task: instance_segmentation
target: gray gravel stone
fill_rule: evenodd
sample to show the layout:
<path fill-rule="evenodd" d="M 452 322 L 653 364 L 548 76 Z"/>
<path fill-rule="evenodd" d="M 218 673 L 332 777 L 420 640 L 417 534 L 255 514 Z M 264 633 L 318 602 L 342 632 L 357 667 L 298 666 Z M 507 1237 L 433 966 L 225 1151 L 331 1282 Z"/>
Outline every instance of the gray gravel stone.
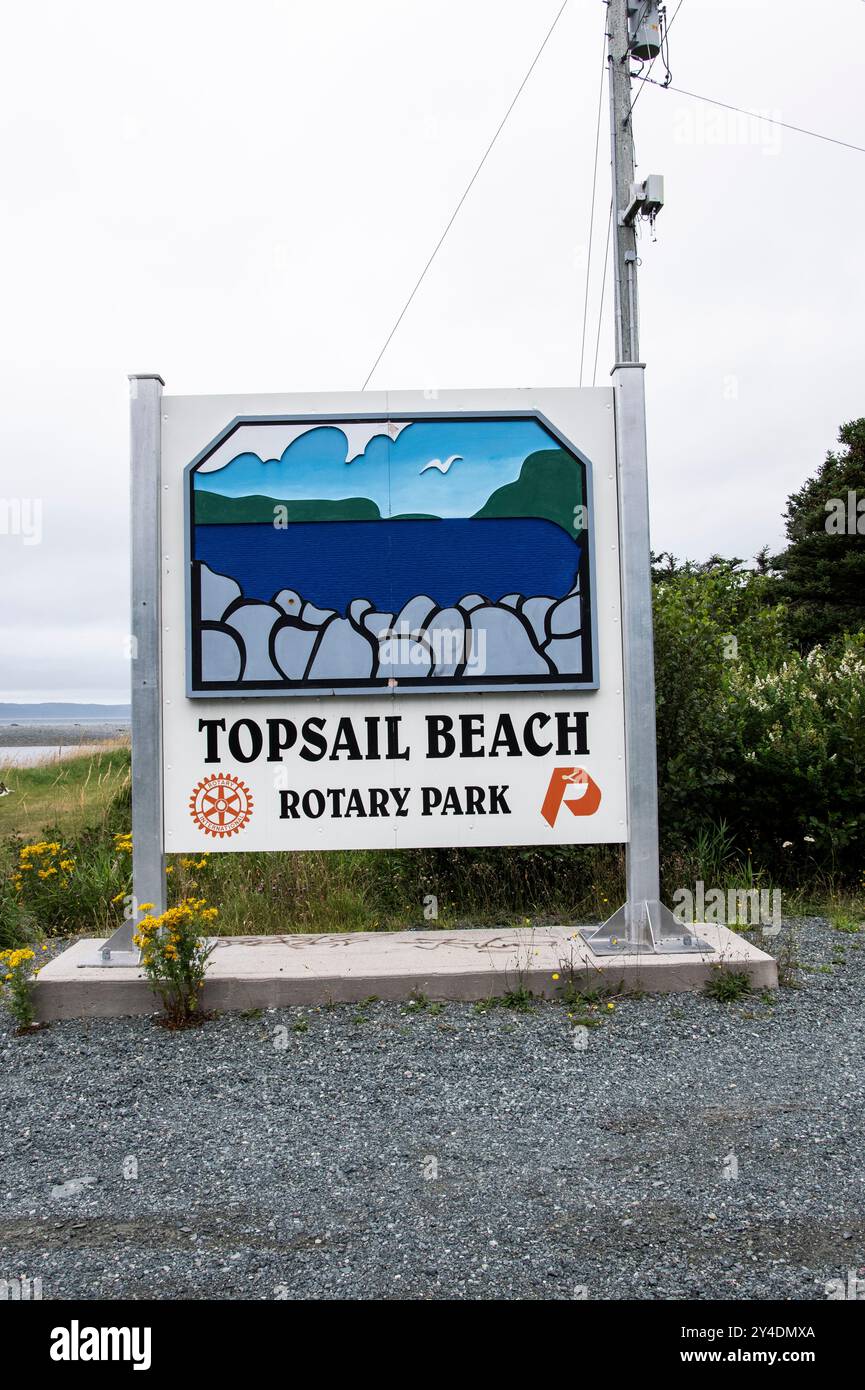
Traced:
<path fill-rule="evenodd" d="M 618 1000 L 578 1048 L 566 1007 L 545 1003 L 527 1013 L 452 1004 L 438 1011 L 382 1003 L 225 1016 L 187 1033 L 169 1034 L 146 1019 L 69 1021 L 20 1039 L 0 1014 L 0 1276 L 41 1276 L 45 1298 L 572 1299 L 585 1284 L 589 1299 L 823 1299 L 825 1283 L 865 1266 L 863 1000 L 865 940 L 812 920 L 784 925 L 779 951 L 798 933 L 799 987 L 725 1006 L 691 994 Z"/>

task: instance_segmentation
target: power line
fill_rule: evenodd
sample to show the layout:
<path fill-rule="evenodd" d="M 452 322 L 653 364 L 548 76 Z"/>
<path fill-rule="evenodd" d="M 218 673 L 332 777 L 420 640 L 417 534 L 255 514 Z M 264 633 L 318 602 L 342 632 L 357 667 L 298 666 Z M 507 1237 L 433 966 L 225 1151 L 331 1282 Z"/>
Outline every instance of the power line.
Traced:
<path fill-rule="evenodd" d="M 599 86 L 598 106 L 593 169 L 591 206 L 589 224 L 589 233 L 581 343 L 580 370 L 579 385 L 582 386 L 590 279 L 597 183 L 597 170 L 601 121 L 607 41 L 606 22 L 605 16 L 603 40 L 601 72 Z"/>
<path fill-rule="evenodd" d="M 568 0 L 564 0 L 503 117 L 443 231 L 436 245 L 392 327 L 361 388 L 365 390 L 370 380 L 414 298 L 482 169 L 531 75 L 568 4 Z"/>
<path fill-rule="evenodd" d="M 806 135 L 816 139 L 865 154 L 865 147 L 785 122 L 773 117 L 752 111 L 668 84 L 666 89 L 754 119 L 759 119 L 788 130 Z M 685 0 L 679 0 L 677 7 L 666 27 L 666 34 L 668 34 Z M 637 80 L 648 86 L 652 69 L 658 58 L 654 58 L 645 77 L 637 76 Z M 640 86 L 631 105 L 632 112 L 644 88 Z"/>
<path fill-rule="evenodd" d="M 798 133 L 804 134 L 816 139 L 865 154 L 865 147 L 854 144 L 773 118 L 758 112 L 748 110 L 711 98 L 676 87 L 671 85 L 668 90 L 747 116 L 753 119 L 758 119 Z"/>
<path fill-rule="evenodd" d="M 605 289 L 613 220 L 613 201 L 611 200 L 607 234 L 601 291 L 598 312 L 598 321 L 594 360 L 592 384 L 594 388 L 596 381 L 597 369 Z"/>

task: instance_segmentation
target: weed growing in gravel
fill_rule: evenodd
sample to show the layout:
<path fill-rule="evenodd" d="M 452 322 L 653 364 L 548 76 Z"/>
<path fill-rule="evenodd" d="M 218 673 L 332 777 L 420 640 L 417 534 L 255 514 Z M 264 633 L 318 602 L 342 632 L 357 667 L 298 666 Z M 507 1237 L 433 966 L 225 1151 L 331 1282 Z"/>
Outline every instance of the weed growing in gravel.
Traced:
<path fill-rule="evenodd" d="M 799 972 L 801 968 L 801 963 L 798 957 L 798 936 L 794 929 L 788 927 L 779 939 L 779 944 L 775 956 L 777 968 L 779 987 L 791 989 L 799 989 Z"/>
<path fill-rule="evenodd" d="M 27 1031 L 33 1026 L 34 1012 L 31 990 L 31 977 L 39 973 L 38 967 L 34 969 L 32 963 L 36 958 L 36 954 L 31 948 L 21 948 L 0 952 L 0 982 L 8 999 L 10 1009 L 19 1026 L 19 1032 Z"/>
<path fill-rule="evenodd" d="M 430 1001 L 424 993 L 417 993 L 411 997 L 402 1010 L 403 1014 L 411 1014 L 424 1012 L 433 1017 L 438 1016 L 445 1007 L 443 1003 Z"/>
<path fill-rule="evenodd" d="M 626 994 L 623 981 L 619 981 L 618 985 L 600 986 L 593 989 L 579 986 L 571 979 L 566 982 L 561 991 L 560 1000 L 568 1009 L 587 1007 L 593 1008 L 599 1005 L 608 1003 L 622 997 Z M 635 992 L 627 997 L 641 998 L 643 992 Z"/>
<path fill-rule="evenodd" d="M 602 1019 L 595 1015 L 587 1014 L 580 1015 L 568 1012 L 568 1018 L 571 1024 L 575 1027 L 583 1027 L 592 1029 L 596 1029 L 602 1027 Z"/>
<path fill-rule="evenodd" d="M 199 1006 L 199 993 L 203 988 L 207 962 L 214 948 L 214 943 L 206 939 L 204 932 L 218 915 L 217 908 L 208 908 L 204 899 L 187 899 L 156 917 L 146 916 L 139 923 L 133 940 L 142 952 L 141 964 L 162 1002 L 169 1026 L 179 1028 L 203 1021 Z M 141 904 L 143 911 L 152 904 Z"/>
<path fill-rule="evenodd" d="M 712 965 L 712 974 L 704 986 L 704 995 L 718 1002 L 727 1003 L 737 1002 L 752 992 L 751 983 L 746 973 L 730 969 L 722 965 Z"/>
<path fill-rule="evenodd" d="M 517 1012 L 527 1013 L 532 1012 L 536 1001 L 534 995 L 523 985 L 519 985 L 514 989 L 506 992 L 500 999 L 501 1006 Z"/>
<path fill-rule="evenodd" d="M 427 1011 L 430 1006 L 430 1002 L 426 995 L 421 992 L 416 992 L 404 1006 L 402 1012 L 405 1014 L 412 1014 Z"/>
<path fill-rule="evenodd" d="M 859 934 L 862 929 L 862 923 L 859 919 L 854 919 L 849 913 L 843 912 L 832 915 L 831 924 L 834 930 L 843 933 L 853 935 Z"/>

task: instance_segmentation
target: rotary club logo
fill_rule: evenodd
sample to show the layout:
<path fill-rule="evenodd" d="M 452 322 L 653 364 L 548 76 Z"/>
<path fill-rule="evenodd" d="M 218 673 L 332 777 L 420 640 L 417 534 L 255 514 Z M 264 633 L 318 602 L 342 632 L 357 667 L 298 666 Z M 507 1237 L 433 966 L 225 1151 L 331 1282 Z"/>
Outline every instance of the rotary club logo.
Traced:
<path fill-rule="evenodd" d="M 189 807 L 191 816 L 196 825 L 208 835 L 223 838 L 241 832 L 252 816 L 253 798 L 250 789 L 242 780 L 232 774 L 220 773 L 204 779 L 197 784 L 190 798 Z"/>

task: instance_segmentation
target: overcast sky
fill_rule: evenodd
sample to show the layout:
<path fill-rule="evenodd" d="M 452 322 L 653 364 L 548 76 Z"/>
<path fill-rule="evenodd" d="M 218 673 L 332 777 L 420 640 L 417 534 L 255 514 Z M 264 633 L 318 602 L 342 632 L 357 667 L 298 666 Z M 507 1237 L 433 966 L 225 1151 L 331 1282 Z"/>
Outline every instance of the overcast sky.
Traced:
<path fill-rule="evenodd" d="M 0 533 L 0 699 L 126 700 L 128 693 L 127 372 L 160 371 L 172 393 L 358 389 L 559 8 L 562 0 L 245 0 L 150 0 L 146 7 L 119 0 L 51 1 L 6 7 L 0 112 L 2 255 L 1 498 L 42 501 L 41 543 Z M 784 499 L 818 466 L 842 422 L 865 413 L 862 264 L 865 157 L 647 86 L 634 113 L 640 174 L 665 174 L 667 205 L 641 249 L 642 356 L 646 359 L 654 547 L 697 558 L 780 545 Z M 604 7 L 600 0 L 572 0 L 370 386 L 398 388 L 570 385 L 578 383 Z M 860 59 L 865 43 L 863 0 L 685 0 L 670 37 L 675 85 L 865 145 Z M 587 341 L 590 381 L 609 195 L 608 119 L 604 100 Z M 602 322 L 598 382 L 605 384 L 613 353 L 609 309 Z"/>

